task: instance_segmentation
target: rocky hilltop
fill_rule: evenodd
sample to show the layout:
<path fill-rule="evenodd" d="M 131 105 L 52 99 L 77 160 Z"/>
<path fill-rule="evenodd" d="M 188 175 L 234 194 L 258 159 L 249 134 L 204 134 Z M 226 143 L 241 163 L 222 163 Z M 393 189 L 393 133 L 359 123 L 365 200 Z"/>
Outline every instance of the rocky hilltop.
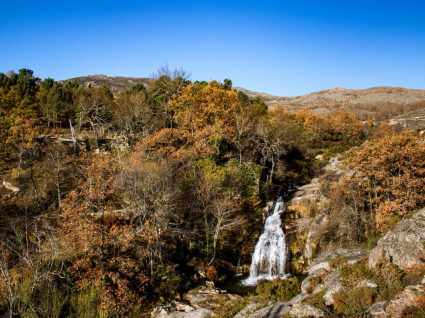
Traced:
<path fill-rule="evenodd" d="M 153 80 L 149 78 L 138 78 L 130 77 L 114 76 L 110 76 L 99 74 L 97 75 L 91 75 L 78 77 L 65 80 L 61 82 L 74 81 L 81 85 L 88 86 L 96 87 L 105 86 L 109 88 L 113 94 L 118 93 L 130 88 L 135 85 L 140 84 L 147 85 Z"/>
<path fill-rule="evenodd" d="M 396 87 L 375 87 L 366 89 L 355 89 L 339 88 L 324 90 L 300 96 L 292 97 L 279 97 L 245 90 L 241 90 L 251 97 L 258 96 L 266 100 L 269 107 L 274 108 L 278 107 L 292 111 L 307 109 L 315 113 L 322 114 L 330 113 L 336 110 L 342 110 L 352 112 L 363 119 L 387 119 L 403 113 L 407 111 L 425 107 L 425 90 L 421 90 Z"/>
<path fill-rule="evenodd" d="M 244 93 L 250 97 L 259 97 L 264 100 L 270 109 L 281 108 L 291 111 L 296 111 L 304 109 L 311 111 L 318 114 L 325 114 L 334 112 L 338 110 L 347 111 L 354 113 L 360 118 L 364 120 L 374 119 L 378 120 L 385 119 L 389 119 L 406 113 L 412 111 L 425 108 L 425 90 L 412 89 L 397 87 L 375 87 L 364 89 L 356 89 L 338 88 L 319 91 L 300 96 L 290 97 L 276 96 L 265 93 L 252 91 L 244 88 L 237 87 L 236 89 Z M 88 75 L 65 80 L 63 82 L 69 81 L 73 80 L 80 84 L 93 87 L 102 86 L 106 86 L 115 94 L 130 88 L 138 83 L 148 86 L 152 79 L 150 78 L 142 78 L 100 75 Z M 404 115 L 409 118 L 408 114 Z"/>

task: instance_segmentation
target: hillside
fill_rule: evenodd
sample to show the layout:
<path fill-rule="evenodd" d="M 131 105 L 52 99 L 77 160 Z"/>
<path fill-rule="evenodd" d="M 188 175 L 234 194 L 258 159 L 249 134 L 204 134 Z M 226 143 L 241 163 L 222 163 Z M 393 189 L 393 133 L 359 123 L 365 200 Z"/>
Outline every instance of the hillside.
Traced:
<path fill-rule="evenodd" d="M 414 110 L 425 108 L 425 90 L 421 90 L 396 87 L 375 87 L 364 89 L 356 89 L 338 88 L 319 91 L 300 96 L 292 97 L 275 96 L 270 94 L 252 91 L 244 88 L 236 87 L 235 89 L 244 93 L 252 98 L 259 97 L 264 100 L 270 109 L 280 108 L 291 111 L 297 111 L 303 109 L 307 109 L 318 114 L 325 114 L 340 110 L 352 112 L 362 120 L 367 120 L 371 119 L 382 120 L 389 119 Z M 149 78 L 118 77 L 102 75 L 88 75 L 65 80 L 63 82 L 73 80 L 82 85 L 95 87 L 102 86 L 107 86 L 114 94 L 125 90 L 139 83 L 147 85 L 153 81 Z"/>
<path fill-rule="evenodd" d="M 108 76 L 100 74 L 98 75 L 92 75 L 84 76 L 63 80 L 62 82 L 74 81 L 81 85 L 88 86 L 96 87 L 105 86 L 109 88 L 114 94 L 118 93 L 130 88 L 136 84 L 140 83 L 146 85 L 152 80 L 149 78 L 139 78 L 116 76 Z"/>
<path fill-rule="evenodd" d="M 295 111 L 303 109 L 307 109 L 318 114 L 323 114 L 339 110 L 349 111 L 355 114 L 362 119 L 388 119 L 408 111 L 425 107 L 425 90 L 420 90 L 396 87 L 373 87 L 373 88 L 353 90 L 355 89 L 338 88 L 320 91 L 300 96 L 292 97 L 279 97 L 240 89 L 252 98 L 258 96 L 264 99 L 270 108 L 280 107 L 286 110 Z"/>

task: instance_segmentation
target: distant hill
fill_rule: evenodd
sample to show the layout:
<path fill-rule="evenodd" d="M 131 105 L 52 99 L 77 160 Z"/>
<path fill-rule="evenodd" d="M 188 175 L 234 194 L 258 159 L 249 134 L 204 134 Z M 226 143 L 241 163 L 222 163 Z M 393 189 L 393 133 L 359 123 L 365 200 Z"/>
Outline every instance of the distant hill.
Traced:
<path fill-rule="evenodd" d="M 342 110 L 352 112 L 362 119 L 388 119 L 413 110 L 425 108 L 425 90 L 410 89 L 397 87 L 375 87 L 366 89 L 354 89 L 338 88 L 320 91 L 300 96 L 292 97 L 281 97 L 239 89 L 248 95 L 253 97 L 258 96 L 264 99 L 270 108 L 274 108 L 278 107 L 292 111 L 307 109 L 315 113 L 321 114 L 333 112 L 337 110 Z"/>
<path fill-rule="evenodd" d="M 83 76 L 64 80 L 61 82 L 74 81 L 82 85 L 95 87 L 104 86 L 108 87 L 114 94 L 125 90 L 130 88 L 136 84 L 140 83 L 146 85 L 153 80 L 149 78 L 137 78 L 129 77 L 113 76 L 109 76 L 98 74 L 100 75 L 93 75 Z"/>
<path fill-rule="evenodd" d="M 425 90 L 410 89 L 398 87 L 376 87 L 365 89 L 354 89 L 338 88 L 319 91 L 300 96 L 292 97 L 288 97 L 276 96 L 265 93 L 256 92 L 244 88 L 234 87 L 251 97 L 261 97 L 271 109 L 279 107 L 291 111 L 306 109 L 319 114 L 331 113 L 340 110 L 351 112 L 363 120 L 373 119 L 380 120 L 386 120 L 403 114 L 412 111 L 420 109 L 425 109 Z M 88 75 L 74 78 L 63 81 L 64 82 L 72 80 L 84 85 L 99 86 L 106 86 L 114 93 L 118 93 L 127 89 L 138 83 L 148 86 L 152 79 L 150 78 L 143 78 L 121 77 L 101 75 Z"/>

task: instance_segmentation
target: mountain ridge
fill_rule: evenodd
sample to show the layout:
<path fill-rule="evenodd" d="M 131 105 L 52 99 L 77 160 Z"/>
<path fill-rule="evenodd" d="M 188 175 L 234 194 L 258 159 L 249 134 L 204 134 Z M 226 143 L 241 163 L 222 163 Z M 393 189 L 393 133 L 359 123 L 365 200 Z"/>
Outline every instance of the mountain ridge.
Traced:
<path fill-rule="evenodd" d="M 262 92 L 258 92 L 240 87 L 233 87 L 238 90 L 253 98 L 258 97 L 264 100 L 270 109 L 279 108 L 290 111 L 308 110 L 314 113 L 321 114 L 332 113 L 339 110 L 353 113 L 359 118 L 365 120 L 375 119 L 378 120 L 385 120 L 415 110 L 425 108 L 425 90 L 399 87 L 385 86 L 377 86 L 364 89 L 354 89 L 338 87 L 319 91 L 297 96 L 278 96 Z M 106 86 L 115 94 L 130 88 L 134 85 L 141 84 L 148 86 L 154 79 L 150 78 L 117 76 L 109 76 L 101 74 L 90 75 L 77 77 L 60 81 L 61 82 L 75 81 L 80 84 L 88 86 Z"/>

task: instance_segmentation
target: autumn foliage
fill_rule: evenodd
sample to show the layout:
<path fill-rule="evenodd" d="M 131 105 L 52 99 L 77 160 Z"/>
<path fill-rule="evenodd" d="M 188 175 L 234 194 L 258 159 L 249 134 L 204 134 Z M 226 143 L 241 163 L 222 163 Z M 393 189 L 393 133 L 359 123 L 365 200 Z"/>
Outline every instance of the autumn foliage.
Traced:
<path fill-rule="evenodd" d="M 106 87 L 83 87 L 75 83 L 63 83 L 35 78 L 30 70 L 22 70 L 17 74 L 0 74 L 0 167 L 9 186 L 0 189 L 1 242 L 0 261 L 0 312 L 13 316 L 67 316 L 110 317 L 143 316 L 155 302 L 169 300 L 204 280 L 202 273 L 209 279 L 219 282 L 232 274 L 232 269 L 239 263 L 249 263 L 253 247 L 262 228 L 266 202 L 274 199 L 291 187 L 308 182 L 317 175 L 330 157 L 355 147 L 345 155 L 347 168 L 356 172 L 329 190 L 332 194 L 330 212 L 339 222 L 339 233 L 350 240 L 360 241 L 365 233 L 384 232 L 398 220 L 425 204 L 423 185 L 424 181 L 425 157 L 423 138 L 413 133 L 396 133 L 389 128 L 379 130 L 364 124 L 353 115 L 341 112 L 325 115 L 275 109 L 270 111 L 260 98 L 252 98 L 232 88 L 231 81 L 191 82 L 178 74 L 162 74 L 145 86 L 137 85 L 114 96 Z M 50 290 L 42 298 L 38 295 L 42 289 Z M 364 143 L 372 135 L 376 136 Z"/>
<path fill-rule="evenodd" d="M 347 182 L 356 184 L 364 199 L 365 205 L 369 211 L 374 216 L 376 228 L 379 232 L 385 232 L 393 226 L 399 220 L 409 213 L 425 205 L 425 146 L 423 138 L 414 133 L 404 132 L 400 134 L 395 134 L 369 141 L 360 148 L 352 150 L 347 156 L 346 165 L 357 172 L 355 177 Z"/>

